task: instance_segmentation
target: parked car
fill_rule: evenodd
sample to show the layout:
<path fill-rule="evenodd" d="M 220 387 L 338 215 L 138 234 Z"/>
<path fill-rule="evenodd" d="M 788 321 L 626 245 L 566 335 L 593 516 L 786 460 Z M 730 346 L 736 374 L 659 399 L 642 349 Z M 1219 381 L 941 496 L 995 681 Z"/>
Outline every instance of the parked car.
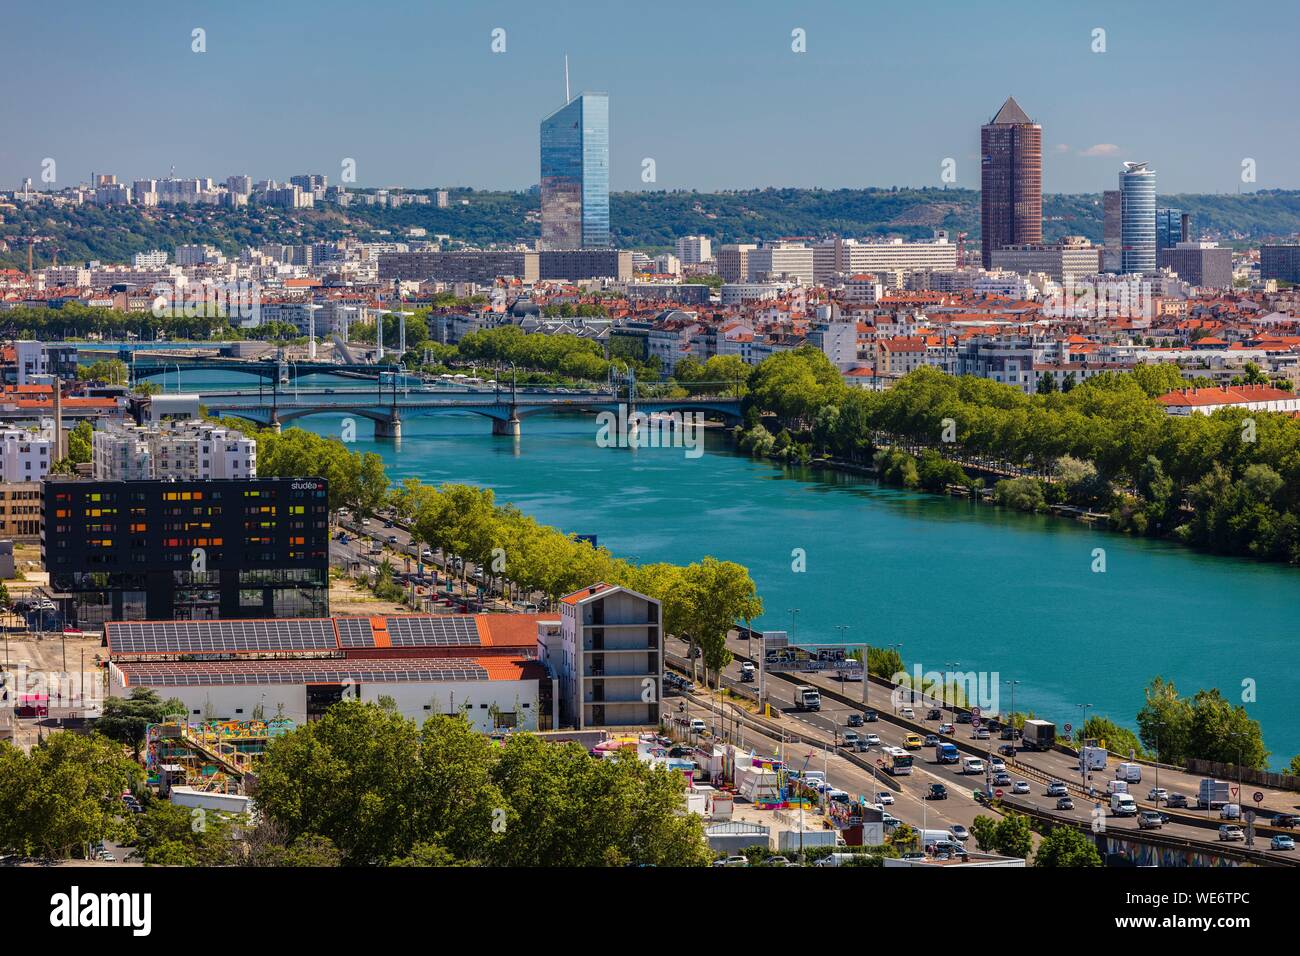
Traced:
<path fill-rule="evenodd" d="M 767 866 L 788 867 L 797 865 L 784 856 L 778 855 L 770 857 L 763 862 L 762 866 Z"/>
<path fill-rule="evenodd" d="M 1029 794 L 1031 790 L 1028 781 L 1022 780 L 1016 780 L 1012 787 L 1012 792 L 1016 794 Z"/>
<path fill-rule="evenodd" d="M 1074 810 L 1074 803 L 1071 797 L 1067 796 L 1062 796 L 1057 799 L 1056 806 L 1056 810 Z"/>
<path fill-rule="evenodd" d="M 1294 838 L 1288 835 L 1275 835 L 1270 842 L 1270 848 L 1273 850 L 1294 851 L 1295 847 L 1295 842 Z"/>
<path fill-rule="evenodd" d="M 746 867 L 750 866 L 748 859 L 742 855 L 732 855 L 720 860 L 714 861 L 713 866 L 718 867 Z"/>
<path fill-rule="evenodd" d="M 970 832 L 963 824 L 954 824 L 948 828 L 951 834 L 960 841 L 965 842 L 970 836 Z"/>

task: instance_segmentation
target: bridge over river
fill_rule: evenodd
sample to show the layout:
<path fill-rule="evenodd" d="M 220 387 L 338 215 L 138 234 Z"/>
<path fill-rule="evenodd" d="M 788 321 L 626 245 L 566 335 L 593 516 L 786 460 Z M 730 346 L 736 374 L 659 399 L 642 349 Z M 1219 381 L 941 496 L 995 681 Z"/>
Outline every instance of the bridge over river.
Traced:
<path fill-rule="evenodd" d="M 740 399 L 723 397 L 697 397 L 680 399 L 632 398 L 608 392 L 579 393 L 547 391 L 469 391 L 421 390 L 384 387 L 378 388 L 267 390 L 199 390 L 200 400 L 212 415 L 238 417 L 278 429 L 283 423 L 315 414 L 337 414 L 361 416 L 375 422 L 375 438 L 401 438 L 401 421 L 406 415 L 455 412 L 477 414 L 491 421 L 494 435 L 520 435 L 522 418 L 543 413 L 614 413 L 626 421 L 634 412 L 650 415 L 694 412 L 732 425 L 741 422 Z"/>

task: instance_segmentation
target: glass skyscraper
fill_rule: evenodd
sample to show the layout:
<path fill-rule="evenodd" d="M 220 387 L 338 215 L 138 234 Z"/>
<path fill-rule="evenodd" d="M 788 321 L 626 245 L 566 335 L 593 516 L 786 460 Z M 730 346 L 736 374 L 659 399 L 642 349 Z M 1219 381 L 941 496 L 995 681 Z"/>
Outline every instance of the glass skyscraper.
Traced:
<path fill-rule="evenodd" d="M 1125 162 L 1125 168 L 1119 175 L 1121 203 L 1121 274 L 1155 273 L 1156 269 L 1156 196 L 1154 171 L 1147 168 L 1147 163 Z"/>
<path fill-rule="evenodd" d="M 1157 254 L 1165 249 L 1175 248 L 1179 242 L 1185 238 L 1191 240 L 1191 235 L 1183 236 L 1183 210 L 1174 208 L 1158 208 L 1156 214 L 1156 234 Z"/>
<path fill-rule="evenodd" d="M 985 269 L 992 269 L 992 251 L 1010 245 L 1042 243 L 1042 127 L 1032 121 L 1013 98 L 1009 97 L 992 120 L 981 128 L 981 232 L 982 262 Z"/>
<path fill-rule="evenodd" d="M 602 93 L 583 93 L 542 121 L 540 129 L 542 240 L 541 248 L 545 250 L 609 248 L 611 244 L 609 208 L 609 97 Z"/>

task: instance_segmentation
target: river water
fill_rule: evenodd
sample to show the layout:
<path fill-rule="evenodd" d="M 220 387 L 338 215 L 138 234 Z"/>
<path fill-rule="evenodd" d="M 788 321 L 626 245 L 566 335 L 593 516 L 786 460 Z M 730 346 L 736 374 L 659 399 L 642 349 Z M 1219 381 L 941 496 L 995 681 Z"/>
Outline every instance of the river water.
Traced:
<path fill-rule="evenodd" d="M 1261 721 L 1272 767 L 1280 770 L 1300 749 L 1295 683 L 1300 677 L 1300 570 L 1200 554 L 1174 545 L 1103 532 L 1066 519 L 1024 515 L 950 498 L 880 487 L 869 479 L 757 461 L 731 451 L 723 434 L 709 434 L 703 457 L 690 458 L 680 449 L 597 448 L 594 418 L 541 415 L 524 419 L 519 440 L 491 435 L 490 422 L 478 416 L 446 413 L 405 418 L 401 443 L 373 441 L 367 420 L 358 417 L 356 450 L 380 452 L 395 483 L 412 476 L 427 482 L 460 481 L 491 487 L 497 498 L 565 531 L 594 535 L 615 554 L 632 560 L 688 563 L 708 555 L 745 564 L 757 583 L 766 611 L 758 626 L 789 631 L 798 642 L 900 644 L 904 660 L 926 670 L 983 671 L 1007 708 L 1014 679 L 1015 707 L 1062 724 L 1080 721 L 1080 705 L 1132 728 L 1145 686 L 1155 674 L 1174 680 L 1183 695 L 1214 686 L 1234 701 L 1244 697 L 1250 716 Z M 340 435 L 342 415 L 300 419 L 296 424 L 326 435 Z M 247 377 L 220 378 L 186 372 L 183 387 L 247 385 Z M 1104 548 L 1104 572 L 1095 553 Z"/>

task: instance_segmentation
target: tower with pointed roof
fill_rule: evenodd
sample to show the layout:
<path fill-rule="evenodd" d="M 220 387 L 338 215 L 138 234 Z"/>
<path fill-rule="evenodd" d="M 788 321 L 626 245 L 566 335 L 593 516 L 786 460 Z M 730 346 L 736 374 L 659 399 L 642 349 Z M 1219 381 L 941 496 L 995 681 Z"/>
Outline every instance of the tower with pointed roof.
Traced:
<path fill-rule="evenodd" d="M 982 261 L 985 269 L 992 269 L 992 250 L 1005 246 L 1042 242 L 1042 128 L 1033 121 L 1010 95 L 993 118 L 981 128 L 981 233 Z"/>

